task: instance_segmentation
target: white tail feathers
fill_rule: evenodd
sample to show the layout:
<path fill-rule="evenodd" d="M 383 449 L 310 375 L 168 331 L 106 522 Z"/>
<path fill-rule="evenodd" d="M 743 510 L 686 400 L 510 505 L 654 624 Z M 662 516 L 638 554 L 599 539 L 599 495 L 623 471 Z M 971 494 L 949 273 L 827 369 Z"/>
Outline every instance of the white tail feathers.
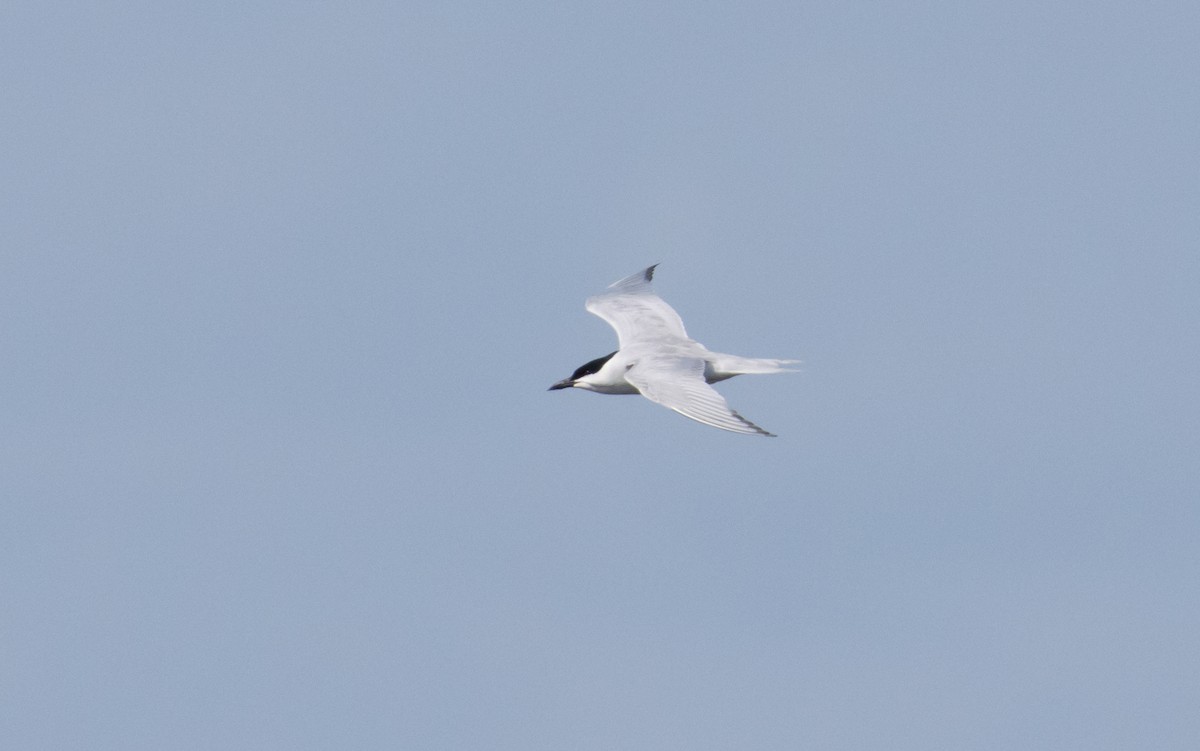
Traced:
<path fill-rule="evenodd" d="M 706 376 L 722 379 L 743 374 L 769 374 L 795 371 L 797 368 L 789 366 L 798 366 L 802 361 L 790 359 L 750 358 L 718 353 L 713 353 L 707 358 L 709 367 Z"/>

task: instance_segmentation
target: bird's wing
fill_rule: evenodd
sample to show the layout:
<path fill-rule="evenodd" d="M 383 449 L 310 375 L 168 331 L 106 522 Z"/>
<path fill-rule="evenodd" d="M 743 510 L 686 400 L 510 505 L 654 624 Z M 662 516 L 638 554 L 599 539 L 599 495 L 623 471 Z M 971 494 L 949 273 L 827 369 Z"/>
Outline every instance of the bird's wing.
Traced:
<path fill-rule="evenodd" d="M 619 344 L 622 349 L 634 344 L 651 341 L 669 341 L 688 338 L 683 323 L 675 310 L 653 292 L 650 282 L 657 264 L 616 282 L 605 292 L 587 299 L 585 308 L 608 323 L 617 331 Z"/>
<path fill-rule="evenodd" d="M 704 360 L 699 358 L 643 356 L 629 367 L 625 375 L 627 381 L 637 388 L 643 396 L 698 422 L 731 432 L 772 436 L 772 434 L 744 418 L 729 407 L 725 399 L 704 380 Z"/>

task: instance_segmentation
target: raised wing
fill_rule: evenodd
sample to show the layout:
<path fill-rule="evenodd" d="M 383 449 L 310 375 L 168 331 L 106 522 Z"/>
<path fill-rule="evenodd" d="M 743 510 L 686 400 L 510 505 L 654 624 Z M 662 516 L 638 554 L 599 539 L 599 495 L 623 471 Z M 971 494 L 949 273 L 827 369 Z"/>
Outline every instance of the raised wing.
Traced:
<path fill-rule="evenodd" d="M 653 292 L 650 285 L 656 264 L 640 272 L 613 283 L 606 292 L 589 298 L 586 303 L 586 309 L 609 323 L 617 331 L 619 346 L 623 349 L 631 345 L 646 342 L 661 342 L 688 338 L 683 323 L 675 310 Z"/>
<path fill-rule="evenodd" d="M 744 418 L 729 407 L 725 399 L 704 380 L 704 360 L 699 358 L 649 357 L 638 359 L 626 372 L 626 380 L 637 388 L 642 395 L 689 418 L 710 426 L 737 433 L 756 434 L 773 437 L 772 434 Z"/>

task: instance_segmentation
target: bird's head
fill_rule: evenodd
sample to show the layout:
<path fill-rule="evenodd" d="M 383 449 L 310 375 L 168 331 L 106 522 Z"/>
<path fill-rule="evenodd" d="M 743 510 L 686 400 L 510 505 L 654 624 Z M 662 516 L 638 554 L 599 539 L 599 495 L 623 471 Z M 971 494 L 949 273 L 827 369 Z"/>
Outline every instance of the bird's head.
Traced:
<path fill-rule="evenodd" d="M 616 353 L 615 351 L 607 355 L 590 361 L 575 370 L 571 376 L 552 385 L 548 390 L 556 390 L 575 387 L 579 388 L 590 389 L 592 385 L 587 378 L 597 373 Z"/>

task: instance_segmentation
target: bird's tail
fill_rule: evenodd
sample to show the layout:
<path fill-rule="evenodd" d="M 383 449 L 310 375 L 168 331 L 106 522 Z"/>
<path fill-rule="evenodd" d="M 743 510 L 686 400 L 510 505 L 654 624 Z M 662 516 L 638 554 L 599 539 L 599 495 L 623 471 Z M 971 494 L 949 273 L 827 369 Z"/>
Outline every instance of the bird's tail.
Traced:
<path fill-rule="evenodd" d="M 724 378 L 744 374 L 769 374 L 795 371 L 797 366 L 801 364 L 801 360 L 789 359 L 751 358 L 715 353 L 709 360 L 709 367 L 718 378 Z"/>

